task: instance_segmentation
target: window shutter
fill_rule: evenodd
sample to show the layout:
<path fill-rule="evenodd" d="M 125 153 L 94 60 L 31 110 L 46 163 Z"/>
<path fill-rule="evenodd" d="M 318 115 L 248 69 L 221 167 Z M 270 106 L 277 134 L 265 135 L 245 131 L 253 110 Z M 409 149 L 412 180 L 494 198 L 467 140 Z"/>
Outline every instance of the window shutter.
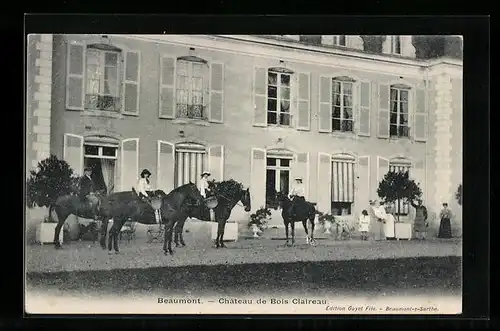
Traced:
<path fill-rule="evenodd" d="M 414 121 L 413 125 L 414 127 L 414 137 L 415 141 L 426 141 L 427 139 L 427 93 L 426 89 L 421 88 L 417 88 L 415 92 L 415 96 L 416 100 L 415 104 Z"/>
<path fill-rule="evenodd" d="M 376 186 L 375 191 L 376 192 L 379 186 L 379 183 L 383 180 L 384 176 L 388 173 L 389 169 L 389 160 L 383 157 L 379 156 L 377 158 L 377 182 Z"/>
<path fill-rule="evenodd" d="M 378 119 L 378 138 L 389 138 L 389 128 L 390 122 L 389 123 L 390 116 L 389 118 L 390 102 L 390 86 L 388 85 L 380 84 L 379 87 L 378 100 L 379 98 Z"/>
<path fill-rule="evenodd" d="M 251 148 L 251 182 L 250 189 L 252 205 L 252 209 L 255 210 L 265 206 L 266 179 L 266 150 L 259 148 Z"/>
<path fill-rule="evenodd" d="M 66 86 L 66 108 L 72 110 L 83 110 L 85 101 L 85 44 L 77 42 L 69 42 L 67 46 L 67 63 Z"/>
<path fill-rule="evenodd" d="M 369 204 L 370 196 L 370 156 L 359 156 L 357 166 L 357 175 L 355 179 L 355 197 L 356 213 L 360 214 L 363 209 L 367 209 Z"/>
<path fill-rule="evenodd" d="M 139 174 L 139 138 L 130 138 L 122 140 L 121 145 L 121 191 L 129 191 L 136 186 Z"/>
<path fill-rule="evenodd" d="M 370 136 L 371 127 L 370 124 L 370 119 L 371 97 L 371 83 L 367 81 L 361 81 L 358 86 L 359 86 L 359 93 L 358 114 L 358 119 L 357 117 L 358 124 L 358 134 L 361 136 Z"/>
<path fill-rule="evenodd" d="M 208 152 L 208 164 L 209 170 L 211 174 L 211 177 L 217 181 L 223 181 L 224 175 L 224 146 L 220 145 L 209 147 Z"/>
<path fill-rule="evenodd" d="M 318 132 L 332 132 L 332 86 L 331 87 L 332 82 L 331 77 L 321 76 L 320 79 L 319 107 L 318 122 Z"/>
<path fill-rule="evenodd" d="M 305 189 L 305 198 L 307 199 L 309 195 L 309 153 L 298 153 L 294 155 L 293 161 L 291 165 L 291 169 L 292 181 L 295 177 L 299 176 L 303 178 L 303 182 Z"/>
<path fill-rule="evenodd" d="M 175 73 L 176 59 L 172 57 L 161 56 L 160 59 L 160 86 L 159 97 L 159 118 L 172 119 L 175 117 Z"/>
<path fill-rule="evenodd" d="M 125 51 L 125 59 L 124 82 L 123 86 L 124 90 L 124 102 L 122 102 L 123 112 L 130 114 L 139 114 L 140 94 L 140 51 Z"/>
<path fill-rule="evenodd" d="M 79 175 L 83 175 L 84 152 L 83 145 L 84 140 L 83 136 L 73 134 L 65 133 L 64 136 L 64 145 L 63 158 L 69 165 L 73 170 L 75 174 Z"/>
<path fill-rule="evenodd" d="M 254 93 L 254 108 L 253 125 L 263 127 L 267 126 L 267 70 L 264 68 L 255 67 L 254 70 L 253 91 Z"/>
<path fill-rule="evenodd" d="M 298 73 L 297 113 L 297 130 L 310 130 L 310 73 Z"/>
<path fill-rule="evenodd" d="M 213 62 L 210 67 L 210 97 L 209 114 L 209 118 L 210 122 L 223 123 L 224 95 L 224 63 Z"/>
<path fill-rule="evenodd" d="M 157 147 L 157 189 L 163 190 L 167 194 L 174 189 L 175 173 L 175 145 L 169 142 L 158 140 Z"/>
<path fill-rule="evenodd" d="M 411 179 L 412 179 L 416 182 L 415 183 L 419 185 L 423 195 L 425 194 L 426 190 L 425 183 L 426 185 L 425 170 L 425 161 L 423 160 L 416 160 L 410 170 L 409 174 Z"/>
<path fill-rule="evenodd" d="M 331 213 L 331 196 L 332 166 L 331 155 L 323 152 L 318 152 L 318 167 L 317 204 L 317 209 L 324 213 Z"/>

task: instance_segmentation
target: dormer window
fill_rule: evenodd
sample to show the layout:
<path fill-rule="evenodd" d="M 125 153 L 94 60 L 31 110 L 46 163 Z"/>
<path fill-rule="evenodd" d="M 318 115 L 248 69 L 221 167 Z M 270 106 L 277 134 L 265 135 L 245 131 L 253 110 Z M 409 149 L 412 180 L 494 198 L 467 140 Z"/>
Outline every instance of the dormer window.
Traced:
<path fill-rule="evenodd" d="M 347 45 L 346 40 L 346 35 L 335 35 L 333 38 L 334 45 L 338 46 L 342 46 L 345 47 Z"/>
<path fill-rule="evenodd" d="M 391 39 L 391 54 L 400 55 L 401 55 L 401 36 L 392 36 Z"/>

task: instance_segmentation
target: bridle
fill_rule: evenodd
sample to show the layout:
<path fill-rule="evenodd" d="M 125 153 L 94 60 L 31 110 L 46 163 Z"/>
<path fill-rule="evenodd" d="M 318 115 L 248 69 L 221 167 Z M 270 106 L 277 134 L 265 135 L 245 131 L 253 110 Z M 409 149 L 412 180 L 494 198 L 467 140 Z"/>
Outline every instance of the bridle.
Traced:
<path fill-rule="evenodd" d="M 236 205 L 241 206 L 241 207 L 246 208 L 246 207 L 241 201 L 242 198 L 240 198 L 236 201 Z M 217 195 L 221 197 L 230 202 L 234 201 L 233 200 L 228 198 L 224 195 L 220 193 L 217 193 Z M 243 192 L 244 192 L 243 195 L 244 197 L 247 193 L 248 194 L 246 190 L 241 190 L 240 193 Z"/>

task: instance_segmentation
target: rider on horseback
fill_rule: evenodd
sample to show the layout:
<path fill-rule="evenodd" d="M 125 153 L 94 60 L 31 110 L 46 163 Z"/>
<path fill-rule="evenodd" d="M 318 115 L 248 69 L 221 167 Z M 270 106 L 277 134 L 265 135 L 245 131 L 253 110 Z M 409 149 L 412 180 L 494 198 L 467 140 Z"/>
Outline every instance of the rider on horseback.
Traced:
<path fill-rule="evenodd" d="M 141 173 L 139 179 L 137 183 L 136 190 L 139 196 L 143 201 L 150 197 L 148 192 L 151 192 L 151 188 L 150 181 L 149 177 L 151 176 L 151 172 L 147 169 L 143 169 Z"/>
<path fill-rule="evenodd" d="M 212 174 L 209 173 L 211 172 L 205 171 L 201 173 L 201 178 L 198 184 L 198 188 L 203 198 L 207 198 L 207 192 L 209 196 L 210 195 L 211 191 L 209 187 L 208 177 Z"/>
<path fill-rule="evenodd" d="M 296 177 L 295 180 L 296 181 L 289 194 L 290 198 L 292 201 L 291 213 L 294 217 L 296 215 L 295 210 L 297 203 L 301 202 L 305 202 L 305 188 L 302 182 L 302 178 L 300 177 Z"/>
<path fill-rule="evenodd" d="M 97 207 L 99 201 L 97 196 L 95 194 L 96 191 L 94 183 L 91 177 L 92 171 L 92 167 L 85 167 L 84 171 L 84 175 L 80 179 L 80 186 L 79 197 L 81 202 L 86 205 L 89 205 L 92 210 Z"/>

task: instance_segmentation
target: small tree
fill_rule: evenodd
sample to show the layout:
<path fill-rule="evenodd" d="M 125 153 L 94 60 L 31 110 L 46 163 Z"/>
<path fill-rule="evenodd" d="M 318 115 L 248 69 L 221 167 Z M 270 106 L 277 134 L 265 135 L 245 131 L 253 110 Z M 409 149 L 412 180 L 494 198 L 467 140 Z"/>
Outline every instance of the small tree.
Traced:
<path fill-rule="evenodd" d="M 77 191 L 78 179 L 69 165 L 65 160 L 59 160 L 54 154 L 49 157 L 39 162 L 36 170 L 31 170 L 30 175 L 27 181 L 27 205 L 30 209 L 36 206 L 49 208 L 49 212 L 48 219 L 51 220 L 51 212 L 58 197 Z"/>
<path fill-rule="evenodd" d="M 415 183 L 414 180 L 410 179 L 408 172 L 398 172 L 390 171 L 385 175 L 383 179 L 379 184 L 377 191 L 378 196 L 386 203 L 397 202 L 397 218 L 399 222 L 400 205 L 400 201 L 404 199 L 413 200 L 422 196 L 422 192 L 418 184 Z"/>
<path fill-rule="evenodd" d="M 457 192 L 455 194 L 455 198 L 456 198 L 459 205 L 462 206 L 462 185 L 461 183 L 458 187 Z"/>

